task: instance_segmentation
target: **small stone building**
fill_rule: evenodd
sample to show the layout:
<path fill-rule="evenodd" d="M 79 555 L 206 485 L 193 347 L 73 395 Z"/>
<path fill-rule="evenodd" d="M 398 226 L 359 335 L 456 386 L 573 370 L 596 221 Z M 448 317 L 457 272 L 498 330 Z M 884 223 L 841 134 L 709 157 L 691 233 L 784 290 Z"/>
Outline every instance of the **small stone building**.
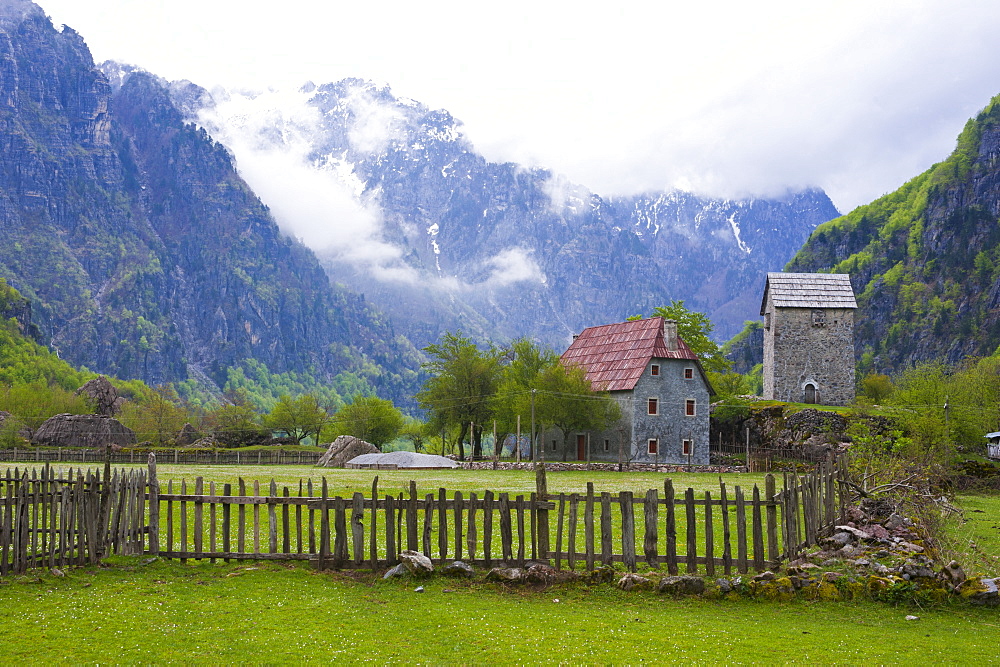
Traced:
<path fill-rule="evenodd" d="M 831 405 L 847 405 L 855 399 L 854 313 L 857 306 L 849 275 L 844 274 L 800 273 L 768 273 L 760 311 L 764 321 L 763 398 L 792 402 Z"/>
<path fill-rule="evenodd" d="M 621 415 L 620 421 L 603 431 L 580 431 L 563 435 L 557 428 L 542 432 L 540 446 L 546 458 L 563 460 L 684 464 L 707 464 L 709 460 L 709 423 L 710 397 L 713 391 L 698 358 L 678 335 L 676 322 L 658 317 L 587 328 L 579 334 L 561 357 L 563 364 L 583 366 L 594 389 L 608 392 L 619 404 Z M 564 435 L 569 435 L 569 451 L 563 451 Z"/>

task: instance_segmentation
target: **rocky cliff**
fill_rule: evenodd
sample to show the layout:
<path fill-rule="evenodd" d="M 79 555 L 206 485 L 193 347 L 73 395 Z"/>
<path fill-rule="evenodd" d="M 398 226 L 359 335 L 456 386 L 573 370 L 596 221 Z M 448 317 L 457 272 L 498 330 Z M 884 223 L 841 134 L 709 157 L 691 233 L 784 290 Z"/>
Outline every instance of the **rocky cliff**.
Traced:
<path fill-rule="evenodd" d="M 83 39 L 68 26 L 57 32 L 39 7 L 21 0 L 0 2 L 0 274 L 31 301 L 43 340 L 70 362 L 124 378 L 140 378 L 152 384 L 194 378 L 209 384 L 225 382 L 226 368 L 246 358 L 260 359 L 273 372 L 292 370 L 329 378 L 343 372 L 356 372 L 385 393 L 397 397 L 412 393 L 417 361 L 413 348 L 359 295 L 333 288 L 315 257 L 306 247 L 283 236 L 266 208 L 235 171 L 231 154 L 197 127 L 184 121 L 163 81 L 143 72 L 118 71 L 113 85 L 94 64 Z"/>
<path fill-rule="evenodd" d="M 285 155 L 305 144 L 304 159 L 316 173 L 336 177 L 374 221 L 364 233 L 318 252 L 329 274 L 384 308 L 419 346 L 436 340 L 448 328 L 495 340 L 525 335 L 561 348 L 584 327 L 623 319 L 677 299 L 712 316 L 719 337 L 729 337 L 756 312 L 756 288 L 765 272 L 780 269 L 817 225 L 839 214 L 822 191 L 809 190 L 774 199 L 712 200 L 681 192 L 657 192 L 625 198 L 603 197 L 548 171 L 486 160 L 465 136 L 461 122 L 447 112 L 394 96 L 389 88 L 354 78 L 305 89 L 282 99 L 223 91 L 184 95 L 183 107 L 216 137 L 235 147 L 238 165 Z M 374 268 L 371 251 L 357 258 L 359 245 L 380 243 Z"/>
<path fill-rule="evenodd" d="M 859 306 L 856 316 L 856 348 L 862 371 L 893 372 L 917 361 L 936 360 L 954 362 L 973 355 L 992 355 L 1000 345 L 1000 128 L 1000 96 L 965 126 L 951 155 L 894 192 L 819 227 L 787 267 L 789 271 L 829 271 L 851 274 Z"/>

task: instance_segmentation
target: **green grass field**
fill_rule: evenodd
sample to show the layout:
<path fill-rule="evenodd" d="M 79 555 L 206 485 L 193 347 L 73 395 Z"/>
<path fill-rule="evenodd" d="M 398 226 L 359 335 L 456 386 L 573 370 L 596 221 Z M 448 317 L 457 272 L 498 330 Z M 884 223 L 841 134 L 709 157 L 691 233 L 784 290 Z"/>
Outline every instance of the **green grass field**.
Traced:
<path fill-rule="evenodd" d="M 991 576 L 1000 576 L 1000 494 L 959 494 L 954 502 L 962 511 L 962 517 L 947 517 L 944 522 L 944 546 L 946 554 L 958 560 L 965 568 L 968 574 L 978 573 Z"/>
<path fill-rule="evenodd" d="M 12 663 L 330 663 L 605 663 L 609 664 L 682 662 L 857 664 L 862 662 L 975 664 L 995 661 L 1000 627 L 1000 611 L 957 606 L 923 609 L 868 603 L 758 603 L 665 598 L 652 592 L 622 592 L 608 584 L 592 587 L 574 584 L 535 591 L 435 577 L 424 582 L 426 593 L 413 591 L 418 582 L 314 572 L 300 565 L 142 563 L 138 558 L 117 558 L 110 568 L 70 569 L 62 579 L 45 572 L 0 580 L 5 659 Z M 906 614 L 919 615 L 919 621 L 905 621 Z"/>

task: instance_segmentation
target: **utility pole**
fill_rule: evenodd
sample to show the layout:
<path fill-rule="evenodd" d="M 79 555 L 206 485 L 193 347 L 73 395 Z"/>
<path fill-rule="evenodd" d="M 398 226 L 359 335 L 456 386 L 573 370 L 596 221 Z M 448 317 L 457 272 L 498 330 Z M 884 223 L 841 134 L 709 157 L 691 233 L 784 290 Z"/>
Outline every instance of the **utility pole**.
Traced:
<path fill-rule="evenodd" d="M 535 399 L 536 391 L 533 387 L 531 390 L 531 432 L 530 455 L 533 462 L 536 460 L 535 441 L 535 430 L 536 426 L 535 421 Z"/>

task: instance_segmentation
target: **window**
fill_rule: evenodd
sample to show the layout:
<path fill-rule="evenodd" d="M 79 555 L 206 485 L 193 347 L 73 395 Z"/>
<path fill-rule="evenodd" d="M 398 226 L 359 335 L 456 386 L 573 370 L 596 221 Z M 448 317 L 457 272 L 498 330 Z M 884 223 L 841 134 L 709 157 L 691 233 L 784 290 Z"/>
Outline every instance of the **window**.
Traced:
<path fill-rule="evenodd" d="M 557 440 L 552 440 L 552 444 L 551 448 L 554 452 L 557 448 Z"/>
<path fill-rule="evenodd" d="M 650 368 L 650 372 L 651 376 L 659 376 L 660 372 L 660 366 L 657 364 L 653 364 Z"/>
<path fill-rule="evenodd" d="M 604 443 L 603 448 L 604 446 L 604 451 L 609 451 L 610 447 L 610 440 L 608 439 L 604 439 Z"/>
<path fill-rule="evenodd" d="M 658 439 L 653 438 L 648 440 L 648 454 L 654 455 L 658 453 Z"/>
<path fill-rule="evenodd" d="M 771 328 L 771 313 L 769 312 L 765 313 L 764 320 L 764 326 L 765 330 L 770 330 Z"/>
<path fill-rule="evenodd" d="M 649 398 L 647 407 L 649 415 L 658 415 L 658 398 Z"/>
<path fill-rule="evenodd" d="M 689 439 L 682 439 L 682 455 L 687 456 L 691 455 L 692 451 L 692 441 Z"/>
<path fill-rule="evenodd" d="M 685 416 L 696 416 L 696 403 L 695 399 L 687 399 L 685 403 Z"/>
<path fill-rule="evenodd" d="M 818 327 L 825 326 L 826 320 L 826 312 L 820 309 L 816 309 L 812 311 L 812 325 Z"/>
<path fill-rule="evenodd" d="M 684 369 L 684 379 L 693 379 L 694 375 L 694 369 L 689 367 Z"/>

